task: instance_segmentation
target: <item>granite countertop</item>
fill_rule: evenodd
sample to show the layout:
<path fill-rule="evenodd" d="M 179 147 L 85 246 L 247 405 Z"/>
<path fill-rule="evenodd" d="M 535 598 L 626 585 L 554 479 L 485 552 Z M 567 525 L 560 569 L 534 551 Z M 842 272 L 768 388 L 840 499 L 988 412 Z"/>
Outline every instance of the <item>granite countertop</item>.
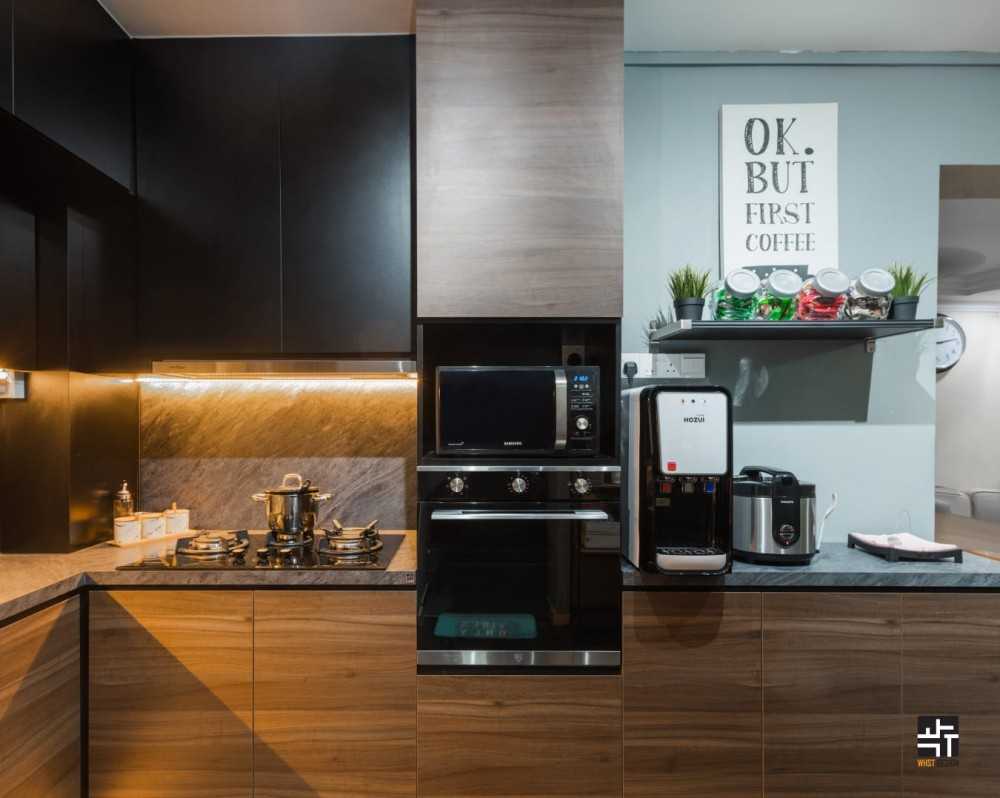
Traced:
<path fill-rule="evenodd" d="M 411 588 L 415 585 L 416 553 L 416 534 L 411 530 L 382 530 L 386 534 L 405 534 L 405 539 L 386 570 L 366 570 L 250 570 L 242 571 L 182 570 L 116 571 L 117 566 L 131 563 L 175 545 L 176 540 L 155 542 L 119 548 L 106 542 L 68 554 L 0 554 L 0 621 L 31 609 L 49 600 L 72 593 L 82 587 L 177 586 L 222 586 L 245 587 L 290 586 L 404 587 Z"/>
<path fill-rule="evenodd" d="M 870 588 L 1000 588 L 1000 561 L 978 556 L 965 550 L 962 563 L 946 562 L 890 562 L 847 546 L 845 542 L 829 542 L 809 566 L 768 566 L 734 562 L 732 573 L 723 577 L 678 577 L 640 572 L 629 564 L 623 565 L 623 582 L 626 589 L 639 589 L 651 587 L 770 588 L 840 588 L 847 589 Z"/>

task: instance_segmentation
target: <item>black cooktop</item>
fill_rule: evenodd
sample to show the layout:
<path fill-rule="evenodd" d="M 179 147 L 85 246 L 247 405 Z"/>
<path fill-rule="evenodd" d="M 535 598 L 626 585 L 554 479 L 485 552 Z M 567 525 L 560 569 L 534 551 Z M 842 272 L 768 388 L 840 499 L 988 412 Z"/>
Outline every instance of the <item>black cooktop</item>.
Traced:
<path fill-rule="evenodd" d="M 321 546 L 321 540 L 301 546 L 268 546 L 268 533 L 251 533 L 241 530 L 232 533 L 239 542 L 237 550 L 222 554 L 183 554 L 188 538 L 181 538 L 173 548 L 118 567 L 118 570 L 385 570 L 402 544 L 405 534 L 381 534 L 382 547 L 375 551 L 354 553 L 332 552 Z"/>

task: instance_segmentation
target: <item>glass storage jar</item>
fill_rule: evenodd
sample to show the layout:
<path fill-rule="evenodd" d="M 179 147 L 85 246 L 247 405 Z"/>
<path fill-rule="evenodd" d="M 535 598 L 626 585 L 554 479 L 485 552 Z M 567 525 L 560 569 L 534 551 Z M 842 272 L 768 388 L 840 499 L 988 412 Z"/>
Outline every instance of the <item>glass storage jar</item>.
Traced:
<path fill-rule="evenodd" d="M 760 281 L 756 274 L 746 269 L 737 269 L 726 276 L 713 293 L 714 319 L 719 320 L 744 321 L 754 319 L 757 301 L 757 294 L 760 288 Z"/>
<path fill-rule="evenodd" d="M 796 273 L 786 269 L 776 269 L 763 281 L 758 295 L 755 317 L 760 320 L 789 320 L 794 317 L 796 310 L 796 299 L 803 285 L 803 281 Z"/>
<path fill-rule="evenodd" d="M 842 314 L 850 285 L 850 281 L 846 274 L 836 269 L 828 268 L 819 271 L 805 281 L 798 295 L 796 316 L 797 320 L 838 320 Z"/>
<path fill-rule="evenodd" d="M 850 287 L 845 308 L 845 316 L 850 319 L 865 320 L 882 320 L 887 319 L 892 302 L 891 293 L 895 284 L 894 278 L 888 271 L 881 269 L 868 269 L 861 274 Z"/>

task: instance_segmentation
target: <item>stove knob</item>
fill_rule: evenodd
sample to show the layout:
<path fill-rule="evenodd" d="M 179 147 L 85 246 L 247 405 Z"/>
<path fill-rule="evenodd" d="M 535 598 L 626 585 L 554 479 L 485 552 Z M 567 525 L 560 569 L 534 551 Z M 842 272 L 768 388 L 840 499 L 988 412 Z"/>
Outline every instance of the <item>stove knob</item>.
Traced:
<path fill-rule="evenodd" d="M 466 485 L 465 480 L 460 476 L 456 475 L 448 478 L 447 485 L 448 489 L 454 494 L 461 494 L 465 489 Z"/>
<path fill-rule="evenodd" d="M 591 491 L 592 485 L 590 480 L 585 477 L 581 476 L 575 479 L 572 485 L 574 492 L 580 495 L 586 495 Z"/>
<path fill-rule="evenodd" d="M 591 427 L 590 420 L 585 416 L 578 416 L 575 420 L 575 425 L 578 430 L 582 432 L 587 430 Z"/>
<path fill-rule="evenodd" d="M 522 494 L 526 492 L 528 488 L 528 482 L 524 477 L 516 476 L 511 481 L 509 486 L 511 491 L 517 494 Z"/>

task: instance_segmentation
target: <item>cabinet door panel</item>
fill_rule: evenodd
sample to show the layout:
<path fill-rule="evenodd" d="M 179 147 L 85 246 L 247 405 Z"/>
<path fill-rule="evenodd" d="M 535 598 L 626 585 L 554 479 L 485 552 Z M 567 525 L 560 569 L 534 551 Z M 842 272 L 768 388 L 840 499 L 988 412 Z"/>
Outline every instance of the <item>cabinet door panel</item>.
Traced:
<path fill-rule="evenodd" d="M 624 767 L 626 796 L 654 798 L 672 796 L 758 797 L 762 795 L 761 684 L 761 595 L 757 593 L 692 593 L 631 591 L 623 596 Z"/>
<path fill-rule="evenodd" d="M 412 350 L 411 149 L 413 38 L 409 36 L 294 38 L 282 41 L 281 155 L 284 330 L 286 353 L 408 353 Z"/>
<path fill-rule="evenodd" d="M 79 798 L 80 788 L 80 599 L 75 597 L 0 628 L 0 760 L 3 770 L 0 780 L 0 798 L 27 798 L 35 796 L 50 798 Z"/>
<path fill-rule="evenodd" d="M 254 592 L 254 733 L 255 797 L 260 798 L 314 798 L 353 795 L 377 798 L 415 795 L 416 767 L 416 637 L 414 592 L 376 591 Z"/>
<path fill-rule="evenodd" d="M 0 367 L 31 370 L 36 366 L 36 274 L 35 251 L 35 216 L 0 197 L 0 295 L 5 303 L 0 318 Z"/>
<path fill-rule="evenodd" d="M 888 594 L 777 593 L 764 595 L 764 784 L 766 796 L 843 796 L 847 798 L 879 798 L 900 795 L 900 663 L 899 596 Z"/>
<path fill-rule="evenodd" d="M 129 39 L 96 0 L 14 0 L 13 24 L 15 114 L 27 123 L 126 187 L 132 188 L 133 137 L 131 49 Z"/>
<path fill-rule="evenodd" d="M 89 723 L 90 795 L 94 798 L 124 798 L 139 795 L 149 798 L 246 798 L 252 791 L 252 677 L 252 595 L 250 591 L 173 591 L 95 591 L 90 598 L 90 700 Z"/>
<path fill-rule="evenodd" d="M 13 65 L 12 58 L 13 53 L 12 28 L 13 0 L 0 0 L 0 109 L 10 112 L 12 108 L 12 69 Z"/>
<path fill-rule="evenodd" d="M 418 0 L 417 29 L 418 317 L 618 317 L 622 308 L 623 77 L 623 8 L 621 0 L 580 3 L 571 0 L 466 2 Z"/>
<path fill-rule="evenodd" d="M 906 594 L 902 596 L 903 766 L 905 795 L 944 798 L 963 796 L 994 797 L 1000 789 L 1000 664 L 1000 597 L 993 595 Z M 957 767 L 917 768 L 916 733 L 919 716 L 959 715 L 960 749 Z"/>
<path fill-rule="evenodd" d="M 137 150 L 139 211 L 139 328 L 144 349 L 153 357 L 186 357 L 267 354 L 281 352 L 280 181 L 279 158 L 279 79 L 277 43 L 265 38 L 151 40 L 138 43 L 137 81 Z"/>
<path fill-rule="evenodd" d="M 465 798 L 476 796 L 621 796 L 621 679 L 616 676 L 448 676 L 426 675 L 418 677 L 417 739 L 418 743 L 418 796 Z"/>

